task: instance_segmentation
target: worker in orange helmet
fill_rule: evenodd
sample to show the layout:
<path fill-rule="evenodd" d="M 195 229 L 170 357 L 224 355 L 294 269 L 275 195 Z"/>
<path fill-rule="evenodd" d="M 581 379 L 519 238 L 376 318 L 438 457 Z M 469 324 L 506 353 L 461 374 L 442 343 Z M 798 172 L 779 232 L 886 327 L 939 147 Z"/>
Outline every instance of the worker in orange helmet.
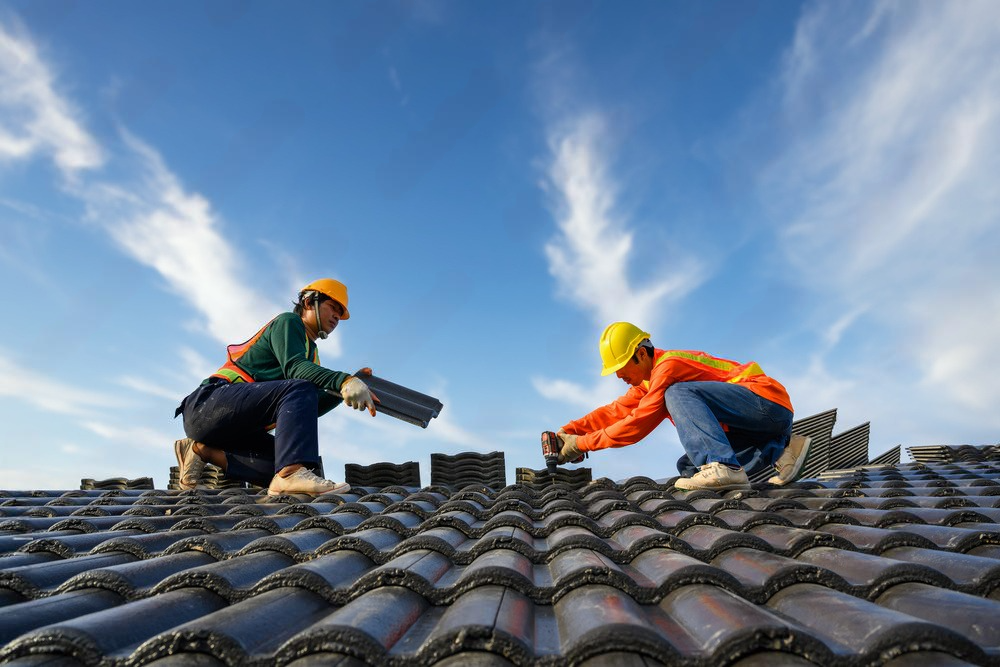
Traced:
<path fill-rule="evenodd" d="M 577 460 L 583 452 L 630 445 L 643 439 L 668 417 L 675 425 L 686 454 L 677 461 L 681 478 L 675 481 L 675 488 L 682 490 L 708 489 L 713 490 L 750 489 L 747 469 L 753 473 L 773 465 L 777 473 L 767 481 L 782 486 L 800 477 L 809 452 L 810 439 L 791 434 L 793 409 L 785 388 L 753 362 L 742 364 L 698 351 L 656 349 L 649 340 L 650 334 L 628 321 L 609 324 L 601 336 L 599 348 L 604 366 L 602 376 L 613 373 L 631 387 L 623 396 L 562 427 L 558 433 L 563 440 L 559 463 Z"/>
<path fill-rule="evenodd" d="M 326 338 L 342 320 L 349 319 L 347 286 L 336 280 L 327 278 L 314 281 L 300 290 L 293 310 L 276 316 L 246 342 L 228 346 L 226 363 L 183 400 L 174 415 L 182 414 L 186 438 L 174 443 L 179 470 L 179 486 L 183 489 L 195 488 L 207 462 L 222 468 L 227 477 L 267 487 L 270 495 L 344 493 L 350 490 L 349 484 L 324 479 L 313 471 L 319 464 L 318 418 L 342 402 L 355 409 L 368 411 L 374 418 L 378 399 L 358 376 L 371 375 L 371 369 L 365 368 L 354 375 L 321 367 L 315 340 Z"/>

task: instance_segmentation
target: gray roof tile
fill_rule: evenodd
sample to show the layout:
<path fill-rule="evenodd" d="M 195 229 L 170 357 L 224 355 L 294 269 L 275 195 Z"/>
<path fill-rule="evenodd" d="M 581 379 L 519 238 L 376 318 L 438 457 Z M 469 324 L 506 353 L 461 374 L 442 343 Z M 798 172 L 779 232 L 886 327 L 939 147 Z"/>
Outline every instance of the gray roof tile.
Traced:
<path fill-rule="evenodd" d="M 596 480 L 588 484 L 461 485 L 360 487 L 343 496 L 266 498 L 245 490 L 5 492 L 0 525 L 0 661 L 35 662 L 70 660 L 83 665 L 282 664 L 591 665 L 894 665 L 1000 665 L 1000 464 L 965 455 L 971 462 L 912 464 L 834 472 L 780 489 L 763 484 L 749 492 L 677 492 L 669 479 Z"/>

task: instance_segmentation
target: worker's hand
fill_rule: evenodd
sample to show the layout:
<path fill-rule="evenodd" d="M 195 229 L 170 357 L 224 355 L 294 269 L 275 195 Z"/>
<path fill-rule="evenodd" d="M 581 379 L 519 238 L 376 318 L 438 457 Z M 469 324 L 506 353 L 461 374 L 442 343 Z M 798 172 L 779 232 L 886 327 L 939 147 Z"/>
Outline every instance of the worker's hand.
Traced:
<path fill-rule="evenodd" d="M 359 410 L 368 410 L 373 417 L 376 415 L 375 404 L 378 400 L 363 381 L 353 376 L 344 382 L 341 388 L 341 395 L 345 404 L 352 408 Z"/>
<path fill-rule="evenodd" d="M 582 455 L 577 446 L 577 435 L 563 433 L 560 437 L 562 438 L 563 444 L 559 454 L 558 463 L 563 464 L 576 460 Z"/>
<path fill-rule="evenodd" d="M 369 367 L 365 367 L 360 369 L 353 374 L 355 376 L 369 376 L 373 375 L 373 370 Z"/>

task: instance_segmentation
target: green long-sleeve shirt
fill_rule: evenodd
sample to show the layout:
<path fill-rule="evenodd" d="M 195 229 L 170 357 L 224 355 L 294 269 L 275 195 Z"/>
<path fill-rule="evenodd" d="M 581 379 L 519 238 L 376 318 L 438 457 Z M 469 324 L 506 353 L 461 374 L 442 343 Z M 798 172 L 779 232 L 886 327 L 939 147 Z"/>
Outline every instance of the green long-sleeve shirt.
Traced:
<path fill-rule="evenodd" d="M 288 379 L 302 379 L 312 382 L 319 390 L 319 415 L 324 414 L 340 403 L 339 391 L 345 380 L 350 377 L 349 373 L 327 369 L 311 361 L 316 351 L 316 344 L 308 338 L 302 319 L 292 311 L 279 315 L 267 325 L 259 337 L 235 363 L 256 381 L 266 381 Z M 332 390 L 337 396 L 327 393 L 324 389 Z"/>

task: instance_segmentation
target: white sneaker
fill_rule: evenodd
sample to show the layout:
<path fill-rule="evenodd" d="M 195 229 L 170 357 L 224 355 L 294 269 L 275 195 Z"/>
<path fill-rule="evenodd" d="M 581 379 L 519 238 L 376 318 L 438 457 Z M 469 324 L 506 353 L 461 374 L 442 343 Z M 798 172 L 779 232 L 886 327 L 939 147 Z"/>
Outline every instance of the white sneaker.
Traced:
<path fill-rule="evenodd" d="M 276 474 L 269 485 L 268 494 L 274 496 L 285 494 L 303 494 L 316 496 L 328 493 L 346 493 L 352 488 L 349 484 L 341 482 L 335 482 L 320 477 L 304 466 L 286 477 L 282 477 Z"/>
<path fill-rule="evenodd" d="M 206 463 L 195 453 L 193 446 L 196 442 L 189 438 L 185 438 L 175 441 L 174 447 L 179 469 L 178 474 L 178 484 L 181 489 L 188 490 L 199 488 L 208 488 L 200 484 Z"/>
<path fill-rule="evenodd" d="M 809 454 L 811 441 L 810 437 L 792 434 L 788 445 L 774 465 L 778 473 L 767 480 L 769 484 L 781 486 L 797 480 L 801 477 Z"/>
<path fill-rule="evenodd" d="M 688 478 L 680 478 L 674 484 L 675 488 L 681 490 L 750 490 L 751 488 L 746 472 L 741 468 L 735 470 L 720 462 L 712 462 L 701 466 L 699 472 Z"/>

